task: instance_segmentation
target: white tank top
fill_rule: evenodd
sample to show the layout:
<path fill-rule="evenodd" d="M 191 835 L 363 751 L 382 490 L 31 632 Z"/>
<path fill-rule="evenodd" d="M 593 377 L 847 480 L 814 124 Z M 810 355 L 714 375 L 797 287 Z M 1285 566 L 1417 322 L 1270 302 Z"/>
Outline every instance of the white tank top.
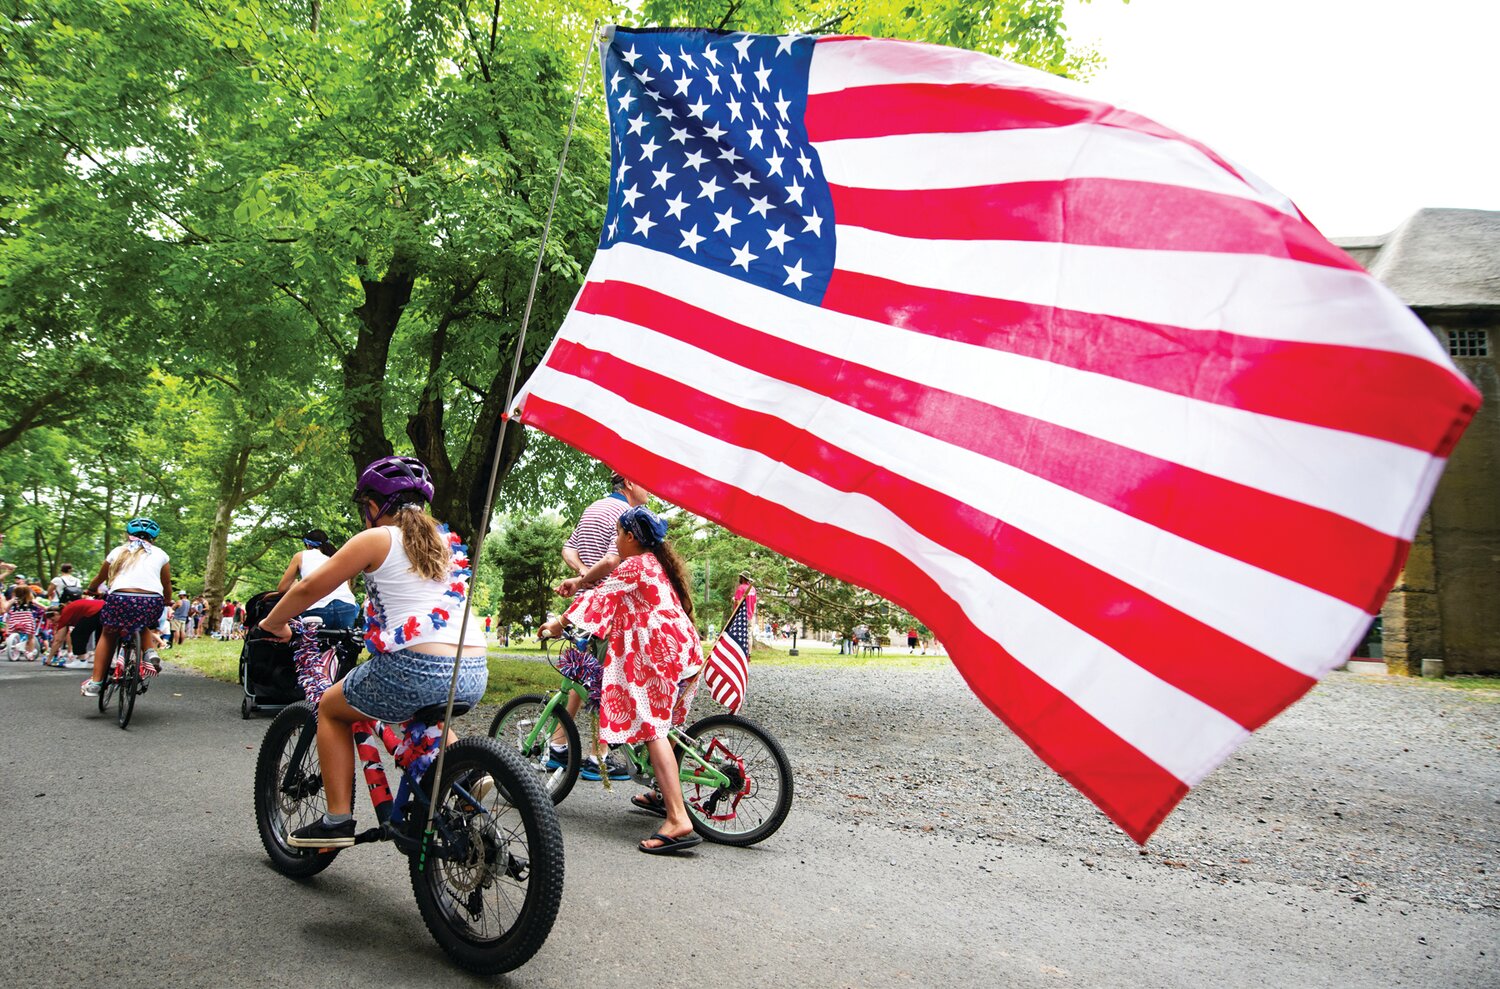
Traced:
<path fill-rule="evenodd" d="M 132 589 L 159 594 L 164 592 L 160 574 L 162 567 L 169 562 L 169 555 L 154 544 L 142 542 L 141 547 L 109 582 L 112 588 Z M 111 565 L 127 550 L 127 546 L 118 546 L 107 555 L 106 562 Z"/>
<path fill-rule="evenodd" d="M 373 651 L 392 652 L 419 643 L 458 645 L 460 639 L 458 626 L 463 617 L 469 573 L 467 554 L 458 551 L 455 538 L 455 558 L 449 581 L 431 581 L 414 572 L 405 550 L 401 530 L 394 526 L 384 526 L 392 541 L 386 558 L 375 570 L 367 573 L 366 642 Z M 486 645 L 482 629 L 471 615 L 462 644 L 482 648 Z"/>
<path fill-rule="evenodd" d="M 299 578 L 305 580 L 324 565 L 329 559 L 320 549 L 309 548 L 302 550 L 299 567 Z M 343 582 L 332 592 L 310 605 L 307 610 L 319 609 L 334 601 L 356 604 L 355 598 L 347 582 Z"/>

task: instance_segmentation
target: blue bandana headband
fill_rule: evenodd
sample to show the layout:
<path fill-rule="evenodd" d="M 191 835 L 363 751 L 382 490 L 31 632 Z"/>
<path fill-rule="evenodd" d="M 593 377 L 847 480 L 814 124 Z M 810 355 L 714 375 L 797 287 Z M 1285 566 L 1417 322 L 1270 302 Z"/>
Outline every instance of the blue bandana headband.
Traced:
<path fill-rule="evenodd" d="M 619 518 L 620 526 L 628 532 L 646 549 L 650 549 L 661 544 L 667 532 L 667 523 L 643 506 L 637 506 L 626 510 Z"/>
<path fill-rule="evenodd" d="M 309 540 L 304 537 L 303 541 L 306 548 L 316 548 L 321 547 L 322 543 Z"/>

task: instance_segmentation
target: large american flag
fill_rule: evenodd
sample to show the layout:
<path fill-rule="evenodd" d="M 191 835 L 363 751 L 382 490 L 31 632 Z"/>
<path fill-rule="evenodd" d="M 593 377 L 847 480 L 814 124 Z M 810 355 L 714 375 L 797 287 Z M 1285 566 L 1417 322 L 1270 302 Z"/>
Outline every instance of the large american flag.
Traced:
<path fill-rule="evenodd" d="M 619 29 L 602 48 L 613 158 L 605 231 L 585 284 L 544 362 L 522 391 L 524 420 L 599 458 L 664 497 L 784 554 L 897 601 L 933 629 L 981 700 L 1137 841 L 1144 841 L 1187 791 L 1263 724 L 1350 656 L 1390 588 L 1451 448 L 1477 407 L 1478 395 L 1415 316 L 1307 223 L 1285 197 L 1207 148 L 1148 119 L 1090 99 L 1066 81 L 980 54 L 900 41 Z"/>
<path fill-rule="evenodd" d="M 738 711 L 747 695 L 749 656 L 751 650 L 749 618 L 746 604 L 742 601 L 737 603 L 731 616 L 706 662 L 704 670 L 704 681 L 709 688 L 714 699 L 733 713 Z"/>

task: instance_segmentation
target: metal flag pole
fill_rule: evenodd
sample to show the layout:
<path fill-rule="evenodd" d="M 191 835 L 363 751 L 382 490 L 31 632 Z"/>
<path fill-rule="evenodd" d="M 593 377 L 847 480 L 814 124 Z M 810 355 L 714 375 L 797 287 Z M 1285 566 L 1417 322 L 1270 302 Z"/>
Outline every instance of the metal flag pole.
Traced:
<path fill-rule="evenodd" d="M 510 408 L 502 411 L 501 425 L 493 453 L 483 511 L 470 553 L 470 575 L 462 619 L 459 625 L 460 639 L 455 651 L 454 664 L 446 705 L 437 759 L 432 769 L 434 781 L 424 836 L 424 856 L 426 839 L 432 835 L 438 796 L 435 788 L 442 778 L 449 730 L 472 603 L 482 545 L 492 509 L 498 475 L 498 467 L 510 418 Z M 547 242 L 579 108 L 592 64 L 593 53 L 600 37 L 600 22 L 596 18 L 591 28 L 584 66 L 576 92 L 548 208 L 542 229 L 537 258 L 524 310 L 506 393 L 507 399 L 513 396 Z"/>

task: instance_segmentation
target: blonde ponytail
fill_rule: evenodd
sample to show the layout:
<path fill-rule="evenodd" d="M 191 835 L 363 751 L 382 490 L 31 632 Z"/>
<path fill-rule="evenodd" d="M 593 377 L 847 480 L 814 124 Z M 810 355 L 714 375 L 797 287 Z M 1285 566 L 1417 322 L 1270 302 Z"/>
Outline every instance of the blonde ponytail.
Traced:
<path fill-rule="evenodd" d="M 147 554 L 146 541 L 136 541 L 133 546 L 130 539 L 120 547 L 122 551 L 111 565 L 108 575 L 108 583 L 113 586 L 118 575 L 126 566 L 138 557 Z"/>
<path fill-rule="evenodd" d="M 449 580 L 452 564 L 452 554 L 447 540 L 439 530 L 437 522 L 417 502 L 409 502 L 394 510 L 394 519 L 401 532 L 405 552 L 415 573 L 428 580 L 445 582 Z"/>

